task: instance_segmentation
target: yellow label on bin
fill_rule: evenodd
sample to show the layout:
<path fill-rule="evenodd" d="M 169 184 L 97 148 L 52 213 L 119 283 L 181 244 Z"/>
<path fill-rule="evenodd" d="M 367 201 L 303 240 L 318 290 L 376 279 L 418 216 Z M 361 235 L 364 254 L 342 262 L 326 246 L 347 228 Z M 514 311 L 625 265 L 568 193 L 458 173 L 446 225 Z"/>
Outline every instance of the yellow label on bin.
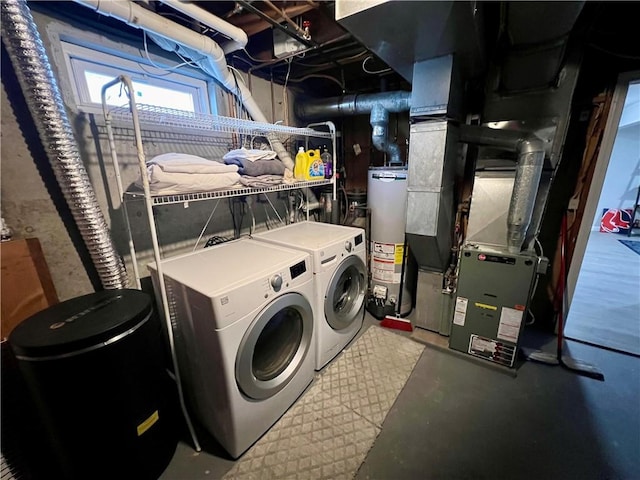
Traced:
<path fill-rule="evenodd" d="M 152 426 L 159 420 L 159 414 L 157 409 L 145 420 L 141 424 L 137 426 L 137 435 L 140 436 L 143 434 Z"/>

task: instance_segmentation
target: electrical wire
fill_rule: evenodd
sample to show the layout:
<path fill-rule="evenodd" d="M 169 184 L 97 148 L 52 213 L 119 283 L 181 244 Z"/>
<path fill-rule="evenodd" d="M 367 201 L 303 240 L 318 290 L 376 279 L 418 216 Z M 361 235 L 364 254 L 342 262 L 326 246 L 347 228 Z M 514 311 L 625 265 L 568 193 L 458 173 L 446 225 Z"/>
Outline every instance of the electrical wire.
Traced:
<path fill-rule="evenodd" d="M 247 86 L 247 85 L 242 76 L 242 72 L 238 69 L 230 65 L 227 65 L 227 66 L 233 73 L 238 75 L 240 78 L 240 80 L 245 87 Z"/>
<path fill-rule="evenodd" d="M 249 65 L 253 67 L 254 65 L 252 62 L 240 56 L 234 55 L 231 58 L 232 62 L 234 60 L 239 60 L 243 62 L 248 65 Z"/>
<path fill-rule="evenodd" d="M 143 42 L 144 50 L 146 58 L 152 66 L 168 73 L 162 74 L 157 74 L 146 70 L 142 64 L 138 64 L 143 71 L 152 75 L 159 76 L 164 76 L 168 75 L 172 73 L 176 70 L 182 67 L 187 66 L 195 66 L 196 64 L 192 61 L 188 61 L 177 52 L 174 52 L 183 62 L 179 64 L 172 67 L 165 67 L 157 64 L 151 59 L 148 51 L 147 36 L 146 31 L 143 31 Z"/>
<path fill-rule="evenodd" d="M 268 202 L 278 218 L 281 224 L 285 224 L 285 223 L 279 214 L 277 210 L 271 201 L 268 195 L 264 194 L 266 195 L 264 195 Z M 286 201 L 285 203 L 285 211 L 286 209 Z M 288 216 L 288 212 L 287 210 L 287 214 Z"/>
<path fill-rule="evenodd" d="M 255 218 L 252 207 L 251 202 L 252 201 L 246 201 L 247 206 L 250 214 L 251 215 L 252 223 L 250 229 L 249 235 L 251 236 L 256 229 L 256 225 Z"/>
<path fill-rule="evenodd" d="M 363 60 L 362 65 L 362 69 L 365 73 L 372 74 L 378 74 L 390 72 L 393 70 L 391 68 L 383 69 L 376 71 L 372 71 L 368 70 L 365 66 L 367 62 L 368 61 L 374 58 L 370 55 Z"/>
<path fill-rule="evenodd" d="M 260 59 L 258 59 L 249 54 L 249 53 L 246 48 L 243 48 L 242 51 L 246 54 L 249 59 L 257 63 L 258 64 L 265 63 L 265 61 Z"/>
<path fill-rule="evenodd" d="M 302 66 L 316 68 L 323 68 L 327 67 L 334 66 L 334 62 L 327 62 L 319 64 L 296 62 L 297 65 Z M 346 62 L 357 59 L 367 54 L 369 51 L 365 50 L 353 56 L 342 58 L 336 60 L 337 63 Z"/>
<path fill-rule="evenodd" d="M 538 254 L 542 257 L 544 257 L 544 251 L 542 245 L 539 240 L 537 236 L 534 239 L 535 243 L 539 248 L 540 250 L 540 254 Z"/>
<path fill-rule="evenodd" d="M 625 59 L 634 60 L 640 60 L 640 56 L 621 53 L 615 52 L 612 51 L 597 45 L 593 43 L 590 43 L 586 45 L 588 46 L 609 55 Z"/>
<path fill-rule="evenodd" d="M 303 77 L 296 79 L 291 79 L 288 81 L 299 83 L 297 82 L 302 82 L 309 78 L 322 78 L 330 80 L 334 82 L 340 86 L 342 90 L 345 90 L 345 86 L 341 81 L 334 77 L 330 75 L 322 74 L 310 74 Z"/>
<path fill-rule="evenodd" d="M 288 67 L 283 88 L 283 111 L 284 109 L 283 115 L 286 125 L 289 125 L 289 111 L 288 100 L 287 87 L 289 79 L 291 69 L 292 59 L 287 59 Z"/>
<path fill-rule="evenodd" d="M 193 251 L 195 251 L 206 230 L 218 207 L 220 200 L 217 200 L 205 224 L 193 248 Z"/>

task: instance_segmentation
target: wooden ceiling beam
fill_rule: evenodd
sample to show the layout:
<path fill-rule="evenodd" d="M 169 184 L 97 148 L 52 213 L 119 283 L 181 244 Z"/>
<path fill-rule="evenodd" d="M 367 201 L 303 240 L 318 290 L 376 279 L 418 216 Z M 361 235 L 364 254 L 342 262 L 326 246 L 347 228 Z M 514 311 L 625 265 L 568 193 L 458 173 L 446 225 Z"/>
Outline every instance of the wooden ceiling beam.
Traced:
<path fill-rule="evenodd" d="M 271 24 L 252 13 L 245 13 L 240 15 L 235 15 L 227 19 L 227 21 L 237 27 L 242 29 L 249 37 L 265 30 L 271 28 Z M 306 4 L 284 7 L 284 12 L 290 17 L 296 17 L 316 8 L 307 2 Z M 285 21 L 278 13 L 270 9 L 264 11 L 265 15 L 277 21 L 280 20 L 283 22 Z"/>

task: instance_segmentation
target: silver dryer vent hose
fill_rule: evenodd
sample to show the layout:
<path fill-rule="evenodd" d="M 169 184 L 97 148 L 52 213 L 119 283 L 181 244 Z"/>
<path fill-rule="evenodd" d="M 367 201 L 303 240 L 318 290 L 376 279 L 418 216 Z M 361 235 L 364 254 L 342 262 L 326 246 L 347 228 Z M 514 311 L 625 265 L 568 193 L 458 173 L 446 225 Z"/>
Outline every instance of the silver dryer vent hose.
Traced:
<path fill-rule="evenodd" d="M 117 253 L 101 210 L 79 153 L 77 144 L 52 70 L 45 49 L 26 1 L 22 0 L 1 0 L 2 40 L 7 50 L 38 132 L 58 181 L 105 289 L 126 288 L 128 284 L 126 272 L 122 260 Z"/>

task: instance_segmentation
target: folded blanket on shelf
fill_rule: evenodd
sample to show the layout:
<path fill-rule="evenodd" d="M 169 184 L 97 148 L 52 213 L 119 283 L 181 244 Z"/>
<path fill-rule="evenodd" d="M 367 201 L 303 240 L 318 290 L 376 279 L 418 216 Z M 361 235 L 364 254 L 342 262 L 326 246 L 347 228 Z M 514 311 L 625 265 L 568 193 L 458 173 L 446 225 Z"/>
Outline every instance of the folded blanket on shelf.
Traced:
<path fill-rule="evenodd" d="M 217 190 L 230 187 L 238 183 L 240 177 L 237 165 L 227 165 L 214 161 L 191 155 L 170 153 L 157 156 L 147 162 L 147 174 L 151 193 L 157 195 L 166 195 Z M 139 177 L 135 184 L 142 187 L 142 181 Z"/>
<path fill-rule="evenodd" d="M 238 166 L 238 172 L 242 175 L 254 176 L 267 175 L 278 175 L 282 176 L 285 172 L 285 166 L 281 161 L 276 159 L 272 160 L 256 160 L 252 161 L 245 159 L 230 158 L 224 160 L 227 165 L 234 165 Z"/>
<path fill-rule="evenodd" d="M 223 160 L 237 159 L 241 160 L 245 159 L 250 161 L 263 160 L 270 160 L 275 159 L 277 155 L 275 151 L 270 150 L 250 149 L 242 148 L 238 149 L 232 150 L 223 156 Z"/>
<path fill-rule="evenodd" d="M 226 165 L 220 162 L 193 155 L 180 153 L 169 153 L 156 156 L 147 162 L 147 169 L 160 169 L 166 173 L 221 173 L 236 172 L 237 168 L 231 168 L 231 165 Z"/>
<path fill-rule="evenodd" d="M 249 176 L 244 175 L 240 177 L 240 183 L 245 186 L 255 188 L 262 188 L 275 186 L 283 183 L 283 176 L 279 175 L 271 175 Z"/>

